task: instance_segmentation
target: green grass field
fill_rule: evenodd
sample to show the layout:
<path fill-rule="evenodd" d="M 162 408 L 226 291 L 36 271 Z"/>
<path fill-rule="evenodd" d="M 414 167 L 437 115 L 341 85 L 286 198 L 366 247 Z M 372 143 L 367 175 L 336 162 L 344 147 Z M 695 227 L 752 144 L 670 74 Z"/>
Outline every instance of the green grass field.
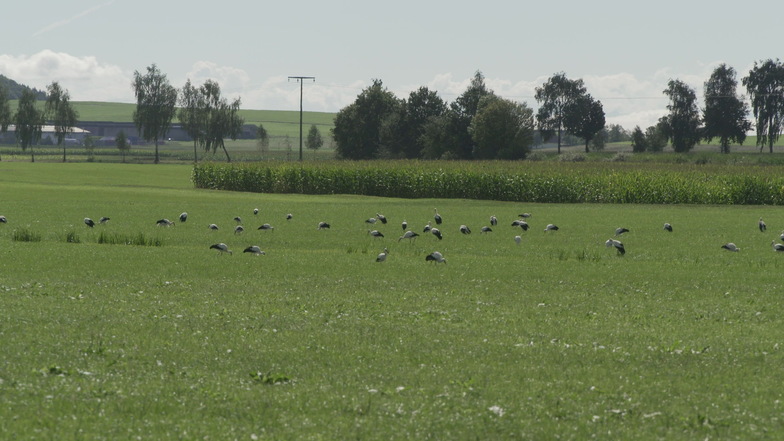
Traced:
<path fill-rule="evenodd" d="M 784 227 L 784 211 L 772 206 L 719 206 L 550 205 L 461 200 L 409 200 L 386 198 L 232 193 L 192 189 L 188 165 L 0 162 L 0 214 L 8 218 L 0 232 L 0 439 L 236 439 L 240 440 L 341 439 L 777 439 L 784 436 L 782 345 L 784 341 L 783 255 L 769 246 Z M 436 209 L 445 217 L 442 242 L 427 234 L 410 243 L 397 241 L 403 219 L 418 233 Z M 623 257 L 603 244 L 620 225 L 632 230 L 621 238 L 628 252 Z M 144 237 L 160 247 L 98 243 L 104 237 Z M 387 236 L 373 240 L 364 220 L 381 212 L 391 223 L 373 225 Z M 523 210 L 533 213 L 527 233 L 508 225 Z M 154 225 L 163 216 L 173 220 L 183 211 L 190 213 L 187 222 L 167 229 Z M 478 232 L 494 213 L 501 221 L 491 234 Z M 234 255 L 220 255 L 208 246 L 220 241 L 229 245 Z M 447 264 L 425 263 L 425 255 L 439 249 Z M 258 244 L 267 254 L 258 257 L 242 253 L 244 246 Z M 82 219 L 111 217 L 109 223 L 89 229 Z M 247 231 L 235 236 L 233 216 L 242 216 Z M 731 240 L 743 249 L 735 254 L 719 248 Z M 387 246 L 388 261 L 376 264 L 375 256 Z M 769 224 L 766 234 L 756 228 L 760 216 Z M 558 232 L 542 232 L 547 222 L 559 224 Z M 473 235 L 458 234 L 459 224 L 470 225 Z M 256 230 L 264 221 L 273 224 L 275 231 Z M 316 230 L 318 221 L 330 222 L 330 230 Z M 673 223 L 674 233 L 663 231 L 663 222 Z"/>

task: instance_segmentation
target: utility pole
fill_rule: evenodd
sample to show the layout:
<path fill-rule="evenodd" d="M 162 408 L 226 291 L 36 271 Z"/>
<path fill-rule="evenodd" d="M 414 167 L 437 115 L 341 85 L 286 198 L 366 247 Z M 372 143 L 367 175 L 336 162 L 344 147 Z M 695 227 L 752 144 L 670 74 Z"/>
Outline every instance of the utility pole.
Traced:
<path fill-rule="evenodd" d="M 315 77 L 309 76 L 289 76 L 288 79 L 290 80 L 294 79 L 300 83 L 300 119 L 299 154 L 299 161 L 303 161 L 303 86 L 304 80 L 313 80 L 315 83 Z"/>

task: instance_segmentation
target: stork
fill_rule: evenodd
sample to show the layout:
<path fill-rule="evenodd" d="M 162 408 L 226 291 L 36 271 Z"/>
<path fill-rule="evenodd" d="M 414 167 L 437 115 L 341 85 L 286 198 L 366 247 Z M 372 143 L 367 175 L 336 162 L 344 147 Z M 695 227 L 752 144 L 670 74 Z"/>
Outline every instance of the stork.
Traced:
<path fill-rule="evenodd" d="M 765 232 L 767 227 L 765 223 L 762 218 L 760 218 L 758 224 L 758 225 L 760 232 Z"/>
<path fill-rule="evenodd" d="M 384 236 L 382 233 L 377 230 L 373 230 L 371 231 L 369 230 L 368 234 L 373 237 L 376 238 L 383 238 Z"/>
<path fill-rule="evenodd" d="M 614 247 L 618 252 L 618 254 L 623 255 L 625 254 L 625 250 L 624 246 L 620 241 L 613 239 L 608 239 L 605 243 L 606 247 Z"/>
<path fill-rule="evenodd" d="M 436 263 L 442 263 L 446 264 L 446 260 L 440 252 L 436 251 L 433 252 L 426 256 L 425 260 L 428 261 L 433 261 Z"/>
<path fill-rule="evenodd" d="M 518 215 L 518 217 L 524 218 L 524 219 L 533 216 L 529 213 L 525 212 Z"/>
<path fill-rule="evenodd" d="M 735 245 L 735 244 L 730 242 L 730 243 L 723 244 L 721 248 L 725 249 L 729 251 L 736 252 L 740 251 L 740 248 Z"/>
<path fill-rule="evenodd" d="M 319 222 L 317 229 L 319 230 L 324 229 L 328 229 L 330 228 L 330 224 L 326 222 L 322 221 L 323 222 Z"/>
<path fill-rule="evenodd" d="M 242 220 L 240 216 L 235 216 L 234 219 L 238 224 L 242 224 Z"/>
<path fill-rule="evenodd" d="M 207 227 L 211 230 L 215 230 L 214 231 L 219 229 L 217 225 L 213 223 L 214 224 L 211 224 Z"/>
<path fill-rule="evenodd" d="M 514 239 L 517 245 L 521 245 L 520 244 L 522 240 L 522 237 L 518 235 L 514 237 Z"/>
<path fill-rule="evenodd" d="M 441 233 L 439 229 L 437 228 L 433 228 L 429 231 L 440 240 L 443 238 Z"/>
<path fill-rule="evenodd" d="M 471 232 L 470 228 L 465 225 L 461 225 L 459 229 L 462 234 L 471 234 Z"/>
<path fill-rule="evenodd" d="M 227 253 L 231 256 L 232 252 L 225 243 L 217 243 L 219 244 L 214 244 L 210 246 L 210 249 L 215 249 L 219 251 L 219 255 L 222 254 Z"/>
<path fill-rule="evenodd" d="M 407 231 L 403 234 L 405 235 L 400 236 L 398 240 L 399 242 L 403 239 L 409 239 L 409 241 L 419 236 L 418 234 L 410 230 Z"/>
<path fill-rule="evenodd" d="M 403 222 L 402 220 L 401 226 L 403 231 L 406 231 L 408 226 L 407 222 L 404 220 Z"/>
<path fill-rule="evenodd" d="M 490 218 L 490 223 L 492 226 L 496 226 L 498 222 L 497 217 L 495 215 L 491 215 Z"/>
<path fill-rule="evenodd" d="M 382 252 L 377 255 L 376 262 L 383 262 L 386 260 L 388 253 L 388 249 L 386 248 L 384 248 L 383 252 Z"/>
<path fill-rule="evenodd" d="M 526 221 L 520 220 L 514 220 L 511 225 L 511 226 L 516 227 L 520 227 L 523 231 L 527 231 L 528 230 L 530 226 L 529 225 Z"/>
<path fill-rule="evenodd" d="M 544 230 L 545 232 L 550 231 L 555 231 L 559 230 L 559 227 L 553 224 L 548 224 Z"/>
<path fill-rule="evenodd" d="M 427 233 L 427 232 L 431 231 L 431 223 L 429 220 L 428 222 L 424 228 L 423 231 L 423 233 Z M 784 233 L 784 232 L 782 233 L 783 235 Z"/>
<path fill-rule="evenodd" d="M 371 224 L 375 224 L 377 221 L 378 220 L 374 217 L 372 217 L 365 220 L 365 223 Z"/>
<path fill-rule="evenodd" d="M 779 243 L 775 243 L 775 241 L 773 241 L 772 240 L 771 245 L 776 252 L 784 252 L 784 244 Z"/>
<path fill-rule="evenodd" d="M 259 211 L 259 209 L 258 208 L 254 208 L 253 210 L 253 214 L 256 215 L 258 215 Z"/>
<path fill-rule="evenodd" d="M 179 215 L 179 220 L 182 224 L 183 223 L 187 221 L 188 213 L 186 212 L 184 212 Z"/>
<path fill-rule="evenodd" d="M 243 232 L 244 231 L 244 227 L 241 225 L 237 225 L 234 229 L 234 234 L 239 234 Z"/>
<path fill-rule="evenodd" d="M 483 233 L 486 233 L 494 231 L 489 227 L 487 226 L 483 226 L 480 231 Z"/>
<path fill-rule="evenodd" d="M 784 241 L 784 231 L 782 231 L 782 233 L 780 235 L 780 240 Z"/>
<path fill-rule="evenodd" d="M 102 224 L 106 224 L 110 219 L 109 217 L 102 217 L 99 219 L 99 223 Z"/>
<path fill-rule="evenodd" d="M 7 223 L 7 219 L 4 215 L 0 215 L 0 223 Z"/>
<path fill-rule="evenodd" d="M 270 223 L 266 223 L 257 228 L 259 230 L 274 230 L 274 227 L 269 224 Z"/>
<path fill-rule="evenodd" d="M 174 225 L 174 223 L 168 219 L 167 218 L 163 218 L 156 221 L 156 225 L 160 227 L 161 226 L 169 227 Z"/>
<path fill-rule="evenodd" d="M 254 246 L 249 246 L 243 250 L 243 253 L 251 253 L 256 256 L 263 255 L 267 254 L 263 251 L 257 246 L 253 245 Z"/>
<path fill-rule="evenodd" d="M 664 230 L 669 231 L 667 232 L 672 232 L 673 230 L 672 225 L 669 223 L 665 223 L 664 226 Z"/>
<path fill-rule="evenodd" d="M 629 229 L 622 227 L 620 227 L 615 230 L 615 236 L 619 236 L 623 234 L 624 233 L 629 232 Z"/>
<path fill-rule="evenodd" d="M 383 214 L 377 213 L 376 216 L 377 219 L 383 223 L 381 224 L 385 224 L 387 223 L 387 219 Z"/>
<path fill-rule="evenodd" d="M 434 214 L 434 219 L 437 225 L 443 224 L 442 223 L 442 218 L 438 213 L 437 209 L 434 209 L 435 215 Z"/>
<path fill-rule="evenodd" d="M 93 220 L 90 218 L 84 218 L 84 222 L 88 227 L 93 228 L 95 224 Z"/>
<path fill-rule="evenodd" d="M 293 214 L 289 213 L 286 216 L 286 220 L 291 220 L 293 218 Z"/>

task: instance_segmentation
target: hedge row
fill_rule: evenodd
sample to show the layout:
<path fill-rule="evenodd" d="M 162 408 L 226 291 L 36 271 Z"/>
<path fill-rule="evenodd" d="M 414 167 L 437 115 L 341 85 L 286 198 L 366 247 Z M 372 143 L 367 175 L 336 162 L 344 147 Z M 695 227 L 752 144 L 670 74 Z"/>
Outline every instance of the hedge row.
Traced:
<path fill-rule="evenodd" d="M 643 164 L 500 162 L 415 162 L 374 161 L 370 162 L 344 162 L 281 164 L 255 163 L 230 164 L 204 163 L 193 166 L 193 182 L 197 188 L 266 193 L 343 194 L 409 198 L 459 198 L 527 202 L 566 203 L 723 204 L 756 204 L 779 205 L 784 203 L 784 176 L 779 167 Z"/>

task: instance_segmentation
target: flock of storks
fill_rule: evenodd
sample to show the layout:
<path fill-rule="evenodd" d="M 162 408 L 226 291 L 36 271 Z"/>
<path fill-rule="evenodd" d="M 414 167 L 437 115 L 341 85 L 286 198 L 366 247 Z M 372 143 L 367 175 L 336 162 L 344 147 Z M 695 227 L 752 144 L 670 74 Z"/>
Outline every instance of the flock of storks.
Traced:
<path fill-rule="evenodd" d="M 439 240 L 444 239 L 439 227 L 444 220 L 435 208 L 433 221 L 428 221 L 423 230 L 422 234 L 430 233 Z M 527 232 L 530 227 L 526 219 L 531 217 L 531 213 L 522 213 L 511 223 L 511 227 L 518 227 Z M 398 238 L 398 242 L 406 239 L 410 241 L 415 239 L 421 235 L 407 228 L 408 224 L 405 220 L 400 224 L 404 233 Z M 615 238 L 609 238 L 605 243 L 606 247 L 616 249 L 619 255 L 623 255 L 627 252 L 622 242 Z M 425 261 L 446 264 L 446 259 L 441 252 L 435 251 L 425 256 Z M 388 220 L 384 215 L 377 212 L 376 216 L 365 219 L 365 224 L 374 225 L 377 221 L 387 225 Z M 209 248 L 216 250 L 221 254 L 233 254 L 226 244 L 221 242 L 213 244 Z M 250 245 L 242 251 L 257 256 L 266 254 L 258 245 Z M 494 215 L 489 218 L 490 226 L 483 226 L 480 231 L 484 233 L 492 232 L 494 227 L 498 226 L 498 219 Z M 238 216 L 233 219 L 238 223 L 233 230 L 235 234 L 243 233 L 242 219 Z M 376 262 L 385 262 L 390 251 L 385 247 L 383 251 L 377 255 Z M 174 221 L 164 218 L 156 222 L 157 226 L 167 227 L 175 225 Z M 721 248 L 732 252 L 740 251 L 739 247 L 731 242 L 721 246 Z M 784 252 L 784 244 L 774 242 L 770 243 L 775 252 Z M 367 230 L 370 236 L 380 238 L 385 237 L 379 230 Z M 619 237 L 630 230 L 626 228 L 620 227 L 615 230 L 615 237 Z M 546 232 L 560 230 L 556 224 L 547 224 L 544 230 Z M 330 229 L 330 224 L 322 221 L 318 223 L 317 230 Z M 767 226 L 761 217 L 758 223 L 758 227 L 761 232 L 766 232 Z M 471 234 L 471 229 L 465 225 L 460 225 L 459 230 L 462 234 Z M 273 226 L 268 223 L 263 223 L 257 230 L 274 230 Z M 188 220 L 188 213 L 184 212 L 179 215 L 179 220 L 182 224 Z M 91 228 L 95 226 L 96 222 L 89 218 L 84 218 L 84 223 Z M 674 231 L 671 223 L 665 223 L 663 229 L 669 232 Z M 107 223 L 111 218 L 102 216 L 97 223 L 102 224 Z M 518 235 L 513 238 L 519 246 L 523 238 Z M 0 215 L 0 223 L 7 223 L 8 219 L 4 215 Z M 211 224 L 207 227 L 212 230 L 218 230 L 218 225 Z M 286 220 L 291 220 L 294 216 L 290 213 L 286 215 Z M 252 213 L 257 216 L 259 209 L 255 208 Z M 779 238 L 784 242 L 784 231 Z"/>

